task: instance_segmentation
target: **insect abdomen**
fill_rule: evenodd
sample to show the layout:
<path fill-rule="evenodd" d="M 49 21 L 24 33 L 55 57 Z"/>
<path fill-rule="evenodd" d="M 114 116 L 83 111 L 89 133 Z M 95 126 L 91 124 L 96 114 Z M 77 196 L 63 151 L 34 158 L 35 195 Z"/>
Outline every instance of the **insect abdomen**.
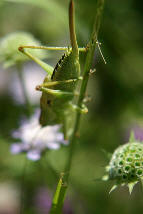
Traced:
<path fill-rule="evenodd" d="M 55 67 L 52 77 L 52 81 L 62 81 L 67 80 L 74 79 L 74 80 L 78 78 L 80 73 L 80 68 L 79 61 L 78 57 L 73 56 L 73 52 L 70 50 L 69 52 L 68 50 L 66 54 L 64 54 Z M 55 86 L 54 85 L 54 89 L 57 89 L 67 91 L 74 91 L 74 90 L 76 86 L 77 82 L 74 81 L 70 83 L 65 83 Z"/>

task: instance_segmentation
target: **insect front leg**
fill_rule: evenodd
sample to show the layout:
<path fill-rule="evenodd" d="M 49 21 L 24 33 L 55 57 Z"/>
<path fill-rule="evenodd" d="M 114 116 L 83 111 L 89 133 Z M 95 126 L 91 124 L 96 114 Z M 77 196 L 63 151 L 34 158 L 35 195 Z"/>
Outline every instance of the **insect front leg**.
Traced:
<path fill-rule="evenodd" d="M 37 90 L 44 92 L 48 94 L 50 94 L 58 98 L 65 98 L 66 99 L 67 98 L 72 99 L 75 94 L 74 92 L 71 92 L 59 90 L 50 89 L 45 87 L 37 86 L 36 89 Z"/>

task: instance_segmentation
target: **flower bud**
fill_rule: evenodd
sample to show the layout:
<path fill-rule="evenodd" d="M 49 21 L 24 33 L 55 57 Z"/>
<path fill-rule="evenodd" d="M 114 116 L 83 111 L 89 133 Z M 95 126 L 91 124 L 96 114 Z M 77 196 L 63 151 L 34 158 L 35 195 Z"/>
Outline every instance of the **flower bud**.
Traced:
<path fill-rule="evenodd" d="M 140 142 L 138 142 L 132 137 L 130 142 L 117 148 L 114 152 L 112 156 L 108 166 L 106 168 L 107 175 L 103 177 L 103 180 L 111 180 L 115 181 L 115 185 L 112 188 L 110 192 L 114 189 L 119 185 L 127 185 L 129 188 L 129 192 L 131 193 L 135 184 L 142 179 L 143 179 L 143 144 Z"/>

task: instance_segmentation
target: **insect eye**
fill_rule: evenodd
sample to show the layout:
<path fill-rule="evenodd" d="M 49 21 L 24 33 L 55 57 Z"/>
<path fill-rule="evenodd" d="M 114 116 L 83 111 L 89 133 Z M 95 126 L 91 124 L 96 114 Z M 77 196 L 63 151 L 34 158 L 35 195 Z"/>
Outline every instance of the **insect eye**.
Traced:
<path fill-rule="evenodd" d="M 47 105 L 51 105 L 51 100 L 47 100 Z"/>

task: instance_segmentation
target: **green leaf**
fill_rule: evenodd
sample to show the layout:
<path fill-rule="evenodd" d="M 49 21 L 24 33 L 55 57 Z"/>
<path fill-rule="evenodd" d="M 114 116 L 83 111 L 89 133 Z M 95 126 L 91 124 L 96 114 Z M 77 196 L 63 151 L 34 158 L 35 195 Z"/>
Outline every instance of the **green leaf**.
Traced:
<path fill-rule="evenodd" d="M 129 142 L 135 142 L 136 141 L 135 136 L 133 131 L 131 131 L 129 139 Z"/>

